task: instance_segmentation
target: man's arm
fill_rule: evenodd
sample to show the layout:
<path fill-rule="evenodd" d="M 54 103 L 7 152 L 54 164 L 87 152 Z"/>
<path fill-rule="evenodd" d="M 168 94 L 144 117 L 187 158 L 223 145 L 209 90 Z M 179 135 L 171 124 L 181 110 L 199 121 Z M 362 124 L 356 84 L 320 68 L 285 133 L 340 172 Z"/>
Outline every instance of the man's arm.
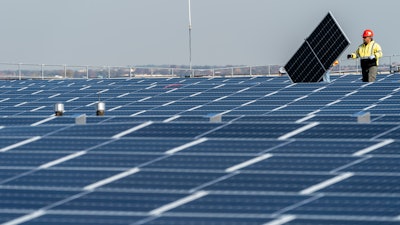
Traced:
<path fill-rule="evenodd" d="M 356 51 L 352 53 L 347 55 L 347 58 L 350 59 L 354 59 L 359 57 L 359 53 L 357 52 L 359 52 L 359 48 L 358 47 Z"/>
<path fill-rule="evenodd" d="M 383 55 L 381 47 L 379 44 L 375 43 L 374 49 L 373 50 L 374 54 L 377 59 L 381 58 Z"/>

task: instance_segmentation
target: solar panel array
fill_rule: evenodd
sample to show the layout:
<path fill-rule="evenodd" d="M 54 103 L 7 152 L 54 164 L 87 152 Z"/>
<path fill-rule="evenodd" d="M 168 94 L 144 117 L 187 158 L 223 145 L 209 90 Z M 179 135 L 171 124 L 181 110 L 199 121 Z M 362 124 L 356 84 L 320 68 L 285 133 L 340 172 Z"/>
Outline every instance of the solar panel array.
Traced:
<path fill-rule="evenodd" d="M 322 224 L 339 225 L 389 225 L 400 224 L 400 97 L 399 75 L 379 76 L 377 83 L 362 83 L 357 75 L 335 77 L 332 83 L 292 84 L 284 77 L 201 78 L 191 79 L 174 78 L 166 79 L 90 80 L 44 80 L 0 81 L 0 224 L 51 225 L 131 224 L 234 225 L 244 224 L 289 225 Z M 371 124 L 358 124 L 356 115 L 360 111 L 371 112 Z M 100 95 L 107 108 L 105 116 L 96 117 L 95 107 Z M 66 111 L 63 117 L 54 117 L 53 107 L 55 102 L 64 102 Z M 75 125 L 75 118 L 83 113 L 87 114 L 87 125 Z M 210 117 L 216 114 L 222 115 L 222 122 L 210 122 Z"/>
<path fill-rule="evenodd" d="M 329 12 L 325 18 L 320 23 L 292 57 L 285 66 L 286 70 L 293 83 L 304 82 L 317 82 L 321 81 L 323 76 L 332 65 L 336 59 L 338 59 L 342 52 L 347 48 L 350 43 L 331 13 Z"/>

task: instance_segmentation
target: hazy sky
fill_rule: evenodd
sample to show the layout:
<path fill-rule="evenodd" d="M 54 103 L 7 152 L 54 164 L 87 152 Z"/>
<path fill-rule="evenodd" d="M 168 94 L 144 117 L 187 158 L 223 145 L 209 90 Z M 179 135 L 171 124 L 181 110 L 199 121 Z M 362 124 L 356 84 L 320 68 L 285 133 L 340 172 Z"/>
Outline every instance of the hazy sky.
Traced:
<path fill-rule="evenodd" d="M 0 19 L 2 23 L 0 39 L 0 62 L 82 65 L 116 65 L 120 66 L 154 64 L 189 64 L 188 37 L 188 0 L 0 0 Z M 361 42 L 362 31 L 367 28 L 374 30 L 376 41 L 381 44 L 385 55 L 400 54 L 400 46 L 398 42 L 400 31 L 398 24 L 400 1 L 344 0 L 327 1 L 323 0 L 192 0 L 192 57 L 194 65 L 262 65 L 275 64 L 284 65 L 327 13 L 331 11 L 353 44 L 346 52 L 353 51 Z"/>

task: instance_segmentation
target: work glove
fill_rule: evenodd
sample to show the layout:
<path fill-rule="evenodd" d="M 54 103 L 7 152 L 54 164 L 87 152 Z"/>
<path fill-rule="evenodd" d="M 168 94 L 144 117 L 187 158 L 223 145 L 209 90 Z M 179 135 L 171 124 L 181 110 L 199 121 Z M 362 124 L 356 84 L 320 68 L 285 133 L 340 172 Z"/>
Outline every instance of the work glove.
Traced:
<path fill-rule="evenodd" d="M 350 55 L 349 53 L 347 56 L 347 59 L 351 59 L 352 57 L 351 53 Z"/>
<path fill-rule="evenodd" d="M 372 59 L 370 60 L 375 59 L 375 55 L 371 55 L 370 57 L 369 55 L 369 59 Z"/>

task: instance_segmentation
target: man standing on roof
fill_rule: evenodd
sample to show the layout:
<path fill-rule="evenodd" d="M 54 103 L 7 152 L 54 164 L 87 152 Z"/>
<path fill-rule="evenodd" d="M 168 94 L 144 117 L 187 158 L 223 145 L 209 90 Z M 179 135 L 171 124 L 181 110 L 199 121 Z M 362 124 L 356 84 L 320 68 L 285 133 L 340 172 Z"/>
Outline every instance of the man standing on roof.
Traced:
<path fill-rule="evenodd" d="M 356 51 L 351 54 L 347 55 L 347 58 L 350 59 L 360 58 L 361 65 L 362 71 L 362 82 L 374 82 L 376 79 L 377 71 L 378 73 L 379 58 L 381 58 L 383 54 L 382 51 L 381 46 L 373 40 L 374 32 L 368 29 L 363 32 L 363 44 L 360 45 Z"/>

